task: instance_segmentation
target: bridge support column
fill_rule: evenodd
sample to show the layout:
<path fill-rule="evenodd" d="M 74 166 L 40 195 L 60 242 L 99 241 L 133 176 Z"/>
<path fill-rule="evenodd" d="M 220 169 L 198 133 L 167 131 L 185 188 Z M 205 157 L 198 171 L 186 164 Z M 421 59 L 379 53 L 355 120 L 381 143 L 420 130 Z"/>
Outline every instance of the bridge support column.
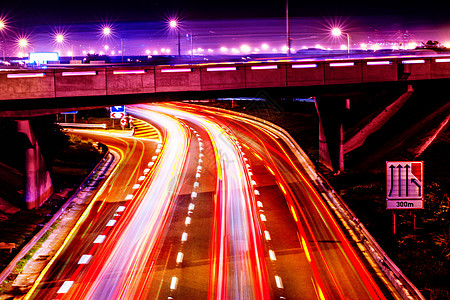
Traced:
<path fill-rule="evenodd" d="M 38 143 L 34 135 L 28 120 L 17 120 L 17 131 L 26 135 L 31 143 L 31 147 L 25 149 L 25 167 L 24 182 L 25 187 L 24 198 L 28 209 L 32 209 L 40 206 L 48 199 L 53 192 L 53 188 L 51 178 L 42 155 L 39 149 Z"/>
<path fill-rule="evenodd" d="M 318 97 L 315 102 L 316 108 L 319 118 L 319 162 L 331 170 L 338 173 L 344 170 L 343 141 L 343 122 L 346 109 L 346 99 L 337 97 L 333 98 L 325 97 Z"/>

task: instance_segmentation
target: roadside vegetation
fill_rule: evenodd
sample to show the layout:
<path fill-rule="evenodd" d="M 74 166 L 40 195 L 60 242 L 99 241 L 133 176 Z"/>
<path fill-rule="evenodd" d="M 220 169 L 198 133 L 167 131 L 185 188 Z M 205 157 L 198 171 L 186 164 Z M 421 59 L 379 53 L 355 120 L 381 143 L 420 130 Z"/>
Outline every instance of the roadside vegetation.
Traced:
<path fill-rule="evenodd" d="M 20 199 L 9 199 L 3 197 L 3 203 L 16 208 L 13 210 L 1 211 L 0 230 L 0 242 L 14 243 L 16 247 L 12 251 L 5 249 L 0 249 L 0 269 L 3 269 L 20 250 L 42 227 L 65 202 L 103 156 L 102 150 L 90 140 L 83 140 L 76 136 L 63 131 L 60 127 L 54 125 L 54 118 L 45 117 L 37 121 L 38 125 L 34 129 L 41 150 L 52 178 L 54 193 L 41 207 L 27 211 Z M 13 279 L 20 273 L 20 269 L 45 240 L 48 235 L 48 232 L 32 250 L 21 260 L 13 273 L 0 288 L 0 296 L 3 288 L 12 284 Z M 17 155 L 10 155 L 8 160 L 0 163 L 14 168 L 18 174 L 23 174 L 20 161 L 22 159 L 19 150 Z M 2 120 L 2 133 L 8 136 L 13 136 L 14 132 L 6 131 L 13 128 L 10 124 L 4 125 L 9 120 Z"/>

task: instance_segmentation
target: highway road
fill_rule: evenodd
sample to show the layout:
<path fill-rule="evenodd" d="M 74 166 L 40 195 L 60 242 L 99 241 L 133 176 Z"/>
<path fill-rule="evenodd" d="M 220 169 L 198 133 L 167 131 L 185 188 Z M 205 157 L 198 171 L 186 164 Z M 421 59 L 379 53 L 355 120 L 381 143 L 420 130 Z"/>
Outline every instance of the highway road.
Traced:
<path fill-rule="evenodd" d="M 162 142 L 90 132 L 81 135 L 103 142 L 120 154 L 121 160 L 110 177 L 100 189 L 91 204 L 70 234 L 61 249 L 39 277 L 26 299 L 379 299 L 394 298 L 384 280 L 379 278 L 349 240 L 312 184 L 291 146 L 285 142 L 276 129 L 252 119 L 210 108 L 178 103 L 173 104 L 135 105 L 127 108 L 129 113 L 140 119 L 151 123 L 161 130 Z"/>

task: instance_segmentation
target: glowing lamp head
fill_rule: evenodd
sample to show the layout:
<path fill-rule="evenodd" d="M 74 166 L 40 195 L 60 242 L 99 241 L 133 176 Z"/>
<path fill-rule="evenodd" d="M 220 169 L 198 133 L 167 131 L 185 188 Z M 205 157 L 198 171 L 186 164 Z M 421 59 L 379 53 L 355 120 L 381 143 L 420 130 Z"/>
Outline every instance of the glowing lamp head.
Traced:
<path fill-rule="evenodd" d="M 102 31 L 103 33 L 103 35 L 107 36 L 111 34 L 111 28 L 107 27 L 104 27 Z"/>
<path fill-rule="evenodd" d="M 20 38 L 18 42 L 19 46 L 19 47 L 24 48 L 28 46 L 28 42 L 25 38 L 21 38 L 21 40 Z"/>
<path fill-rule="evenodd" d="M 57 34 L 55 38 L 57 43 L 62 43 L 64 40 L 64 36 L 61 34 Z"/>
<path fill-rule="evenodd" d="M 341 29 L 337 28 L 333 28 L 331 32 L 333 36 L 337 37 L 341 35 L 342 33 Z"/>
<path fill-rule="evenodd" d="M 0 30 L 3 30 L 5 27 L 6 26 L 4 21 L 0 19 Z"/>
<path fill-rule="evenodd" d="M 171 20 L 169 23 L 170 28 L 177 28 L 178 24 L 177 20 Z"/>

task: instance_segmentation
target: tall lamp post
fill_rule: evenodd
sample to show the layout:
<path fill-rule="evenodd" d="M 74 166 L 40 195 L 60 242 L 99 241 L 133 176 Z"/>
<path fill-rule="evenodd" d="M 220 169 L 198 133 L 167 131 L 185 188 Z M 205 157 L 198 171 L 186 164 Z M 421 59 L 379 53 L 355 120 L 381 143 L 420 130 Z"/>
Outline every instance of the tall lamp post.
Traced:
<path fill-rule="evenodd" d="M 331 30 L 331 34 L 336 37 L 340 37 L 342 34 L 346 34 L 347 38 L 347 52 L 349 55 L 350 51 L 350 38 L 348 33 L 345 33 L 341 31 L 341 29 L 336 27 Z"/>
<path fill-rule="evenodd" d="M 58 51 L 59 49 L 62 54 L 62 46 L 65 40 L 65 38 L 63 34 L 60 33 L 55 35 L 55 40 L 58 46 Z"/>
<path fill-rule="evenodd" d="M 3 37 L 3 33 L 5 29 L 6 25 L 4 21 L 1 18 L 0 20 L 0 35 Z M 5 49 L 2 47 L 4 47 L 3 43 L 3 39 L 1 41 L 1 45 L 3 53 L 3 61 L 5 61 Z"/>
<path fill-rule="evenodd" d="M 289 17 L 288 0 L 286 0 L 286 36 L 287 42 L 286 40 L 287 48 L 287 56 L 290 56 L 291 52 L 291 41 L 290 32 Z"/>
<path fill-rule="evenodd" d="M 181 54 L 180 36 L 180 29 L 178 25 L 179 25 L 177 20 L 171 20 L 169 23 L 170 28 L 177 30 L 178 47 L 178 56 L 182 55 Z"/>

